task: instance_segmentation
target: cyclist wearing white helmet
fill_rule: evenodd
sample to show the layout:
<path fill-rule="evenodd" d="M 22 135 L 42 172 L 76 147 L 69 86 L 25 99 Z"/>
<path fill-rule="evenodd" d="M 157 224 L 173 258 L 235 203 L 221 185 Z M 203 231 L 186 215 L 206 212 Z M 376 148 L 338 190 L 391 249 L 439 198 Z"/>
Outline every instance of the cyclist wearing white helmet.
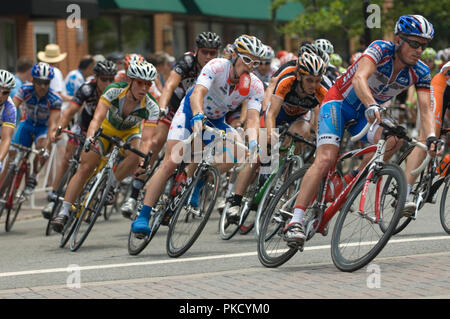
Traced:
<path fill-rule="evenodd" d="M 12 100 L 18 109 L 22 106 L 26 109 L 21 112 L 26 114 L 26 119 L 20 122 L 18 126 L 12 142 L 28 147 L 34 142 L 37 149 L 45 148 L 49 151 L 51 144 L 48 138 L 48 131 L 52 131 L 56 124 L 59 117 L 62 103 L 62 98 L 50 88 L 50 83 L 54 76 L 54 69 L 47 63 L 41 62 L 34 65 L 31 70 L 32 84 L 24 84 L 18 91 Z M 28 196 L 32 194 L 37 183 L 36 177 L 40 169 L 45 162 L 48 154 L 41 156 L 36 156 L 34 160 L 33 171 L 27 179 L 26 186 L 24 194 Z M 13 159 L 16 151 L 12 150 L 9 158 Z M 39 161 L 42 165 L 37 165 Z"/>
<path fill-rule="evenodd" d="M 95 133 L 101 126 L 105 135 L 120 137 L 125 142 L 130 142 L 130 146 L 137 149 L 146 154 L 150 151 L 155 127 L 159 117 L 159 108 L 157 103 L 148 91 L 157 75 L 156 67 L 145 61 L 130 63 L 126 74 L 131 79 L 130 83 L 122 82 L 113 83 L 107 86 L 99 101 L 87 132 L 87 143 L 91 143 Z M 95 147 L 99 153 L 92 151 L 82 153 L 80 167 L 69 183 L 65 195 L 64 201 L 59 215 L 54 218 L 51 223 L 55 232 L 61 232 L 68 218 L 72 204 L 80 194 L 85 182 L 99 164 L 101 160 L 101 155 L 105 155 L 109 149 L 109 141 L 100 137 Z M 133 173 L 143 159 L 131 152 L 125 152 L 125 158 L 118 166 L 115 172 L 116 184 Z M 111 193 L 108 198 L 110 203 L 114 200 L 115 194 Z M 141 135 L 141 125 L 143 121 L 143 129 Z"/>
<path fill-rule="evenodd" d="M 16 82 L 13 74 L 5 70 L 0 70 L 0 172 L 2 172 L 3 161 L 8 153 L 12 135 L 16 126 L 16 108 L 12 100 L 9 96 L 12 89 L 16 86 Z"/>
<path fill-rule="evenodd" d="M 333 54 L 334 52 L 334 48 L 332 44 L 329 40 L 325 39 L 318 39 L 314 41 L 314 43 L 315 45 L 320 48 L 324 51 L 329 55 Z"/>
<path fill-rule="evenodd" d="M 303 178 L 295 205 L 293 217 L 284 233 L 284 237 L 287 242 L 304 242 L 306 237 L 303 225 L 303 217 L 306 209 L 310 205 L 323 178 L 331 167 L 336 161 L 341 139 L 344 132 L 344 124 L 351 120 L 356 120 L 356 124 L 348 129 L 352 135 L 356 135 L 370 122 L 381 120 L 379 112 L 380 106 L 411 86 L 415 85 L 418 92 L 419 105 L 421 117 L 421 141 L 427 139 L 430 155 L 434 156 L 435 142 L 433 115 L 430 103 L 430 72 L 428 68 L 419 58 L 425 48 L 433 37 L 434 32 L 431 24 L 421 16 L 407 15 L 401 17 L 396 25 L 394 42 L 381 41 L 375 41 L 367 48 L 359 59 L 340 77 L 328 92 L 320 109 L 317 139 L 318 146 L 314 162 Z M 395 138 L 389 138 L 386 142 L 386 149 L 385 160 L 389 159 L 398 149 L 402 144 Z M 362 139 L 376 144 L 381 136 L 382 128 L 376 124 L 373 130 Z"/>
<path fill-rule="evenodd" d="M 250 152 L 257 151 L 257 130 L 259 126 L 259 114 L 264 92 L 263 83 L 251 72 L 258 66 L 265 52 L 265 46 L 255 36 L 242 35 L 234 41 L 231 59 L 216 58 L 208 62 L 200 73 L 195 86 L 188 91 L 172 121 L 166 147 L 165 157 L 161 165 L 149 181 L 142 209 L 137 219 L 132 225 L 132 232 L 147 234 L 151 231 L 148 225 L 151 211 L 153 206 L 157 201 L 164 188 L 166 182 L 178 165 L 175 161 L 179 154 L 179 143 L 190 136 L 193 132 L 202 133 L 203 118 L 208 125 L 227 132 L 227 135 L 240 139 L 235 130 L 225 123 L 225 117 L 226 113 L 238 107 L 243 101 L 247 99 L 247 123 Z M 195 209 L 198 205 L 198 200 L 204 181 L 197 184 L 189 204 Z M 233 159 L 228 156 L 228 152 L 225 152 L 226 160 L 217 166 L 222 173 L 234 166 Z M 211 143 L 211 136 L 202 136 L 205 144 Z M 189 170 L 192 174 L 194 170 Z"/>
<path fill-rule="evenodd" d="M 265 45 L 266 51 L 262 59 L 260 66 L 254 70 L 254 74 L 263 82 L 265 88 L 269 85 L 270 79 L 275 72 L 276 72 L 276 68 L 272 68 L 271 63 L 274 58 L 275 58 L 275 54 L 273 50 L 270 46 L 266 45 L 266 47 Z"/>

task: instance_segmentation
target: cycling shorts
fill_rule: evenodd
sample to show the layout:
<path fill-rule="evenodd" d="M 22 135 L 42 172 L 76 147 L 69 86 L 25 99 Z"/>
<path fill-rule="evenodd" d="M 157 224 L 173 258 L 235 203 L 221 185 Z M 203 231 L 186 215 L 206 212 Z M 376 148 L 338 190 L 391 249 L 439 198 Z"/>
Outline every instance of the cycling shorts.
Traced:
<path fill-rule="evenodd" d="M 109 121 L 106 119 L 102 122 L 101 126 L 103 129 L 103 134 L 110 136 L 114 136 L 119 137 L 122 141 L 127 142 L 131 141 L 135 139 L 141 139 L 141 126 L 139 125 L 133 128 L 125 130 L 119 130 L 112 126 Z M 110 142 L 104 138 L 100 137 L 99 139 L 101 151 L 102 156 L 106 155 L 110 150 Z"/>
<path fill-rule="evenodd" d="M 46 125 L 35 124 L 31 121 L 25 120 L 20 122 L 18 126 L 12 142 L 18 144 L 22 145 L 26 147 L 31 147 L 32 143 L 37 141 L 42 138 L 46 138 L 48 131 L 48 126 Z"/>

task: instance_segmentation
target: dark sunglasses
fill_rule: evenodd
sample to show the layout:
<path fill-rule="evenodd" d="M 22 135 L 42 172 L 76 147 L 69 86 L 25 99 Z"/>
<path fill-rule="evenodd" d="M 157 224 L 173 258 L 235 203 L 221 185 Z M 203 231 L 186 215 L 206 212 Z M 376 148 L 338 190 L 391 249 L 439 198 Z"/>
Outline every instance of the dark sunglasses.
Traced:
<path fill-rule="evenodd" d="M 272 63 L 269 61 L 263 61 L 262 60 L 261 65 L 269 65 Z"/>
<path fill-rule="evenodd" d="M 428 41 L 427 43 L 421 43 L 417 41 L 413 40 L 410 39 L 404 36 L 400 35 L 400 38 L 406 42 L 411 48 L 416 49 L 420 47 L 423 49 L 421 50 L 425 50 L 428 45 Z"/>
<path fill-rule="evenodd" d="M 36 78 L 34 78 L 33 81 L 34 84 L 39 85 L 43 85 L 47 86 L 50 85 L 50 80 L 44 80 Z"/>
<path fill-rule="evenodd" d="M 1 90 L 0 93 L 4 96 L 9 95 L 10 94 L 10 90 Z"/>
<path fill-rule="evenodd" d="M 200 48 L 200 52 L 204 55 L 217 56 L 218 54 L 218 50 L 213 50 L 215 49 L 210 50 L 202 48 L 201 50 Z"/>
<path fill-rule="evenodd" d="M 152 82 L 144 81 L 139 79 L 135 79 L 136 83 L 140 86 L 144 86 L 148 87 L 148 88 L 152 86 Z"/>
<path fill-rule="evenodd" d="M 99 79 L 103 82 L 114 82 L 114 77 L 99 77 Z"/>

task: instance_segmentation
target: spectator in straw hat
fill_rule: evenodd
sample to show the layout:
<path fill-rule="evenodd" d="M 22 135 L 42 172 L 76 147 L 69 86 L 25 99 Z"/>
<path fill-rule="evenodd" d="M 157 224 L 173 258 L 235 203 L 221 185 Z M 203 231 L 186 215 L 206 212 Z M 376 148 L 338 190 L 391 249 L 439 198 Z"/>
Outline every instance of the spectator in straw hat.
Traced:
<path fill-rule="evenodd" d="M 53 67 L 55 75 L 50 84 L 50 88 L 59 94 L 62 98 L 64 102 L 69 102 L 71 99 L 71 97 L 67 95 L 64 88 L 65 86 L 64 78 L 62 74 L 57 65 L 67 57 L 67 52 L 61 53 L 59 45 L 55 44 L 47 44 L 45 47 L 45 51 L 39 51 L 37 55 L 38 61 L 45 62 L 49 64 Z"/>

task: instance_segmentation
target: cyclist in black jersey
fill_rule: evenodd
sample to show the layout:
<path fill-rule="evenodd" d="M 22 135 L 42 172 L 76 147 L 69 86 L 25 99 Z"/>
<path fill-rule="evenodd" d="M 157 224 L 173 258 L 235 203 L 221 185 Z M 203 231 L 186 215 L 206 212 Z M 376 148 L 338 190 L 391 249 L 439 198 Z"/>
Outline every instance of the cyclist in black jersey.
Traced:
<path fill-rule="evenodd" d="M 59 125 L 63 128 L 68 126 L 74 116 L 82 109 L 81 113 L 76 123 L 72 128 L 74 132 L 86 134 L 101 95 L 105 89 L 110 83 L 114 82 L 114 78 L 117 73 L 117 67 L 115 63 L 108 60 L 97 62 L 93 69 L 95 75 L 93 79 L 84 83 L 76 92 L 70 103 L 70 105 L 60 117 L 58 124 L 50 134 L 50 138 L 52 143 L 56 142 L 60 137 L 56 137 L 56 129 Z M 76 151 L 79 141 L 71 138 L 68 141 L 63 161 L 59 167 L 53 183 L 52 188 L 48 196 L 49 204 L 45 206 L 42 212 L 43 216 L 48 219 L 52 211 L 54 203 L 55 191 L 64 173 L 67 169 L 70 159 Z"/>
<path fill-rule="evenodd" d="M 221 40 L 217 34 L 212 32 L 202 32 L 196 38 L 196 48 L 194 52 L 186 52 L 175 64 L 166 82 L 161 96 L 158 101 L 161 109 L 161 117 L 158 123 L 152 143 L 152 157 L 149 165 L 153 165 L 157 158 L 160 151 L 166 142 L 172 119 L 188 89 L 194 85 L 198 75 L 203 67 L 211 60 L 218 56 Z M 123 216 L 130 216 L 135 209 L 136 205 L 136 199 L 140 190 L 144 185 L 143 181 L 139 179 L 134 179 L 132 185 L 132 194 L 121 208 Z"/>

